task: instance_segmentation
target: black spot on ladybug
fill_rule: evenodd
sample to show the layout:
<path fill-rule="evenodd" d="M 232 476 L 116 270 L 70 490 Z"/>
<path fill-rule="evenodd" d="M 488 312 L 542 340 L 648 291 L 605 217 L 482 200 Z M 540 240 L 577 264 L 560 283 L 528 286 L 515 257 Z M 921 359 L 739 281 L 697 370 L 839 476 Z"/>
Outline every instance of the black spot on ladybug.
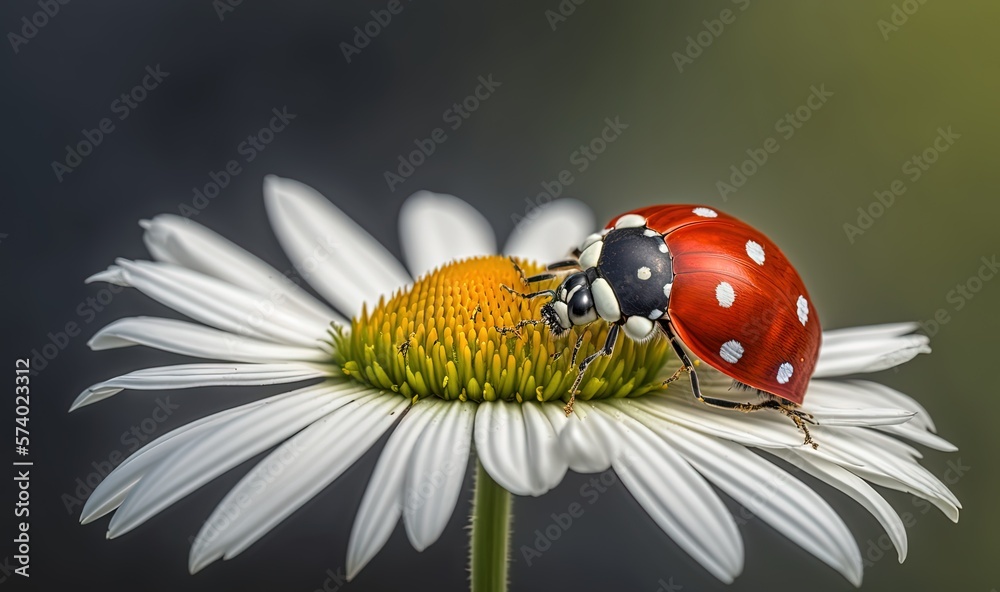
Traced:
<path fill-rule="evenodd" d="M 672 264 L 669 254 L 663 253 L 660 248 L 664 243 L 663 237 L 657 234 L 653 236 L 648 235 L 646 227 L 632 227 L 612 230 L 604 239 L 604 243 L 597 267 L 598 271 L 610 284 L 619 302 L 622 315 L 647 317 L 652 310 L 666 310 L 668 301 L 662 286 L 673 282 Z"/>

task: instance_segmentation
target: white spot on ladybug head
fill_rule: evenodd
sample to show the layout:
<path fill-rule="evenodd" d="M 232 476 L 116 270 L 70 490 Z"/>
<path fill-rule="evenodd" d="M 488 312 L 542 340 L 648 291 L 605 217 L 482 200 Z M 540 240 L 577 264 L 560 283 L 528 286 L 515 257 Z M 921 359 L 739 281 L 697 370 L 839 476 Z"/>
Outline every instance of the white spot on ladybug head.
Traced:
<path fill-rule="evenodd" d="M 663 311 L 659 309 L 653 309 L 647 316 L 648 318 L 652 320 L 656 320 L 663 316 Z"/>
<path fill-rule="evenodd" d="M 644 236 L 650 237 L 654 237 L 663 236 L 661 235 L 655 231 L 647 228 L 647 229 L 643 231 Z"/>
<path fill-rule="evenodd" d="M 790 379 L 793 374 L 794 370 L 793 366 L 789 363 L 781 363 L 776 376 L 778 383 L 783 384 L 788 383 Z"/>
<path fill-rule="evenodd" d="M 626 214 L 618 219 L 615 224 L 615 229 L 645 226 L 646 220 L 643 216 L 636 214 Z"/>
<path fill-rule="evenodd" d="M 568 314 L 568 308 L 565 302 L 558 301 L 553 303 L 553 307 L 558 317 L 561 327 L 568 329 L 572 327 Z"/>
<path fill-rule="evenodd" d="M 666 244 L 667 243 L 664 243 L 659 245 L 659 251 L 664 254 L 668 253 L 668 248 Z"/>
<path fill-rule="evenodd" d="M 604 243 L 601 241 L 596 241 L 586 248 L 581 254 L 578 259 L 579 264 L 582 269 L 587 269 L 592 267 L 596 267 L 600 259 Z"/>
<path fill-rule="evenodd" d="M 581 252 L 585 250 L 589 247 L 596 242 L 601 241 L 604 235 L 596 233 L 593 233 L 586 238 L 583 242 L 580 247 Z"/>
<path fill-rule="evenodd" d="M 591 285 L 591 291 L 595 307 L 600 317 L 608 322 L 617 322 L 621 316 L 619 303 L 609 283 L 603 278 L 597 278 Z"/>
<path fill-rule="evenodd" d="M 624 325 L 625 334 L 634 341 L 642 342 L 652 337 L 656 326 L 651 320 L 640 316 L 630 316 Z"/>
<path fill-rule="evenodd" d="M 724 308 L 728 308 L 732 306 L 735 300 L 736 295 L 732 285 L 724 281 L 719 283 L 716 289 L 716 297 L 720 306 Z"/>
<path fill-rule="evenodd" d="M 743 346 L 737 340 L 730 340 L 723 344 L 720 349 L 720 356 L 727 362 L 734 364 L 738 362 L 742 357 L 744 350 Z"/>
<path fill-rule="evenodd" d="M 709 208 L 703 207 L 698 207 L 693 210 L 694 214 L 701 217 L 714 218 L 718 216 L 717 212 Z"/>
<path fill-rule="evenodd" d="M 672 283 L 668 283 L 664 285 L 663 289 L 664 295 L 668 298 L 669 298 L 672 290 Z"/>
<path fill-rule="evenodd" d="M 642 266 L 637 271 L 637 277 L 641 280 L 647 280 L 652 276 L 651 271 L 649 267 Z"/>
<path fill-rule="evenodd" d="M 759 265 L 763 265 L 765 258 L 764 249 L 760 244 L 750 239 L 746 244 L 746 251 L 749 257 Z"/>
<path fill-rule="evenodd" d="M 798 318 L 803 326 L 805 326 L 807 322 L 809 314 L 809 306 L 807 301 L 803 295 L 800 295 L 797 300 L 797 312 Z"/>

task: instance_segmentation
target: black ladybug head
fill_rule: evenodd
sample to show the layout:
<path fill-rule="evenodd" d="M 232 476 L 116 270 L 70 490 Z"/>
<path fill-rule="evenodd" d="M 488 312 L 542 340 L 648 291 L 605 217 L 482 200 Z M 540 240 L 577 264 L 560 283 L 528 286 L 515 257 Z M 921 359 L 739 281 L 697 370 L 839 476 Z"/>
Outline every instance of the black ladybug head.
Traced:
<path fill-rule="evenodd" d="M 595 278 L 593 269 L 569 275 L 556 290 L 554 299 L 543 307 L 541 313 L 543 321 L 547 324 L 554 335 L 558 336 L 574 326 L 585 325 L 595 321 L 598 317 L 591 289 L 591 281 Z"/>

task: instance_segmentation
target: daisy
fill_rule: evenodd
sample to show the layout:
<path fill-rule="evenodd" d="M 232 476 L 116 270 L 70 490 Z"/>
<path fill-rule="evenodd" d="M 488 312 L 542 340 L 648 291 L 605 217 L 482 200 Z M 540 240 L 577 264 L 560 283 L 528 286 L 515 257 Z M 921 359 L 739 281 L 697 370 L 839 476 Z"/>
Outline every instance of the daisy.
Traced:
<path fill-rule="evenodd" d="M 124 391 L 309 382 L 308 386 L 217 413 L 163 435 L 129 457 L 97 487 L 85 504 L 80 521 L 87 523 L 113 512 L 107 537 L 122 536 L 213 479 L 259 453 L 273 449 L 219 504 L 193 542 L 188 565 L 192 573 L 241 553 L 340 476 L 386 432 L 391 432 L 371 477 L 350 535 L 347 568 L 351 579 L 376 556 L 401 519 L 412 546 L 420 552 L 439 538 L 459 501 L 471 457 L 476 465 L 471 534 L 472 590 L 505 589 L 512 496 L 540 496 L 558 485 L 568 470 L 592 474 L 612 468 L 652 520 L 717 579 L 731 583 L 743 569 L 744 547 L 737 525 L 715 488 L 859 586 L 863 560 L 852 534 L 827 501 L 785 468 L 788 464 L 850 495 L 882 524 L 903 562 L 907 548 L 906 531 L 898 515 L 869 483 L 918 495 L 956 522 L 961 504 L 942 482 L 919 464 L 920 452 L 906 441 L 947 452 L 956 448 L 936 435 L 928 413 L 910 397 L 873 381 L 829 378 L 885 370 L 929 351 L 928 337 L 913 334 L 916 324 L 901 323 L 826 332 L 803 409 L 817 419 L 811 431 L 819 447 L 804 446 L 800 431 L 777 412 L 742 414 L 697 403 L 686 380 L 660 385 L 679 368 L 665 340 L 620 341 L 614 355 L 588 367 L 572 415 L 562 411 L 574 378 L 571 348 L 584 331 L 582 356 L 597 350 L 608 333 L 605 323 L 595 323 L 555 340 L 539 325 L 510 332 L 522 319 L 537 319 L 541 302 L 517 297 L 501 287 L 522 285 L 510 256 L 529 274 L 542 269 L 537 262 L 559 260 L 594 229 L 590 210 L 565 198 L 546 206 L 518 227 L 499 257 L 492 227 L 476 210 L 456 197 L 420 192 L 405 202 L 399 223 L 405 268 L 376 240 L 313 189 L 290 179 L 266 178 L 265 202 L 272 226 L 296 270 L 289 276 L 193 221 L 166 214 L 141 223 L 152 261 L 120 261 L 88 279 L 135 288 L 192 320 L 137 317 L 114 321 L 88 342 L 94 350 L 140 345 L 212 361 L 139 370 L 90 386 L 72 403 L 73 410 Z M 705 395 L 730 398 L 730 379 L 703 365 L 699 370 Z M 301 279 L 328 301 L 322 303 L 299 285 Z"/>

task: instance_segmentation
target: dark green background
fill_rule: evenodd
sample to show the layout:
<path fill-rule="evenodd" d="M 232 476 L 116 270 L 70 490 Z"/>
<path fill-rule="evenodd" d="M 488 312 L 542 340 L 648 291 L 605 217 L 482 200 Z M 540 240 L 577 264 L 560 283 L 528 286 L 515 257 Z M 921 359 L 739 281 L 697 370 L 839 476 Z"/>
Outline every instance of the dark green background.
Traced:
<path fill-rule="evenodd" d="M 942 308 L 949 317 L 932 338 L 935 353 L 877 377 L 923 402 L 959 453 L 927 452 L 925 465 L 944 479 L 950 461 L 969 468 L 952 486 L 966 508 L 957 526 L 934 511 L 922 515 L 908 495 L 887 494 L 901 512 L 912 513 L 909 560 L 900 567 L 890 554 L 866 569 L 864 590 L 990 590 L 998 588 L 997 352 L 999 282 L 989 281 L 959 311 L 952 290 L 978 273 L 981 257 L 997 256 L 998 53 L 997 2 L 928 0 L 885 38 L 877 22 L 893 18 L 890 1 L 584 2 L 553 30 L 544 14 L 559 2 L 411 3 L 349 64 L 340 49 L 383 3 L 244 2 L 220 21 L 210 1 L 194 2 L 71 2 L 16 53 L 2 46 L 4 199 L 0 211 L 0 258 L 3 263 L 4 361 L 25 355 L 70 321 L 80 321 L 76 306 L 100 289 L 80 282 L 117 256 L 144 257 L 136 220 L 176 209 L 237 153 L 236 145 L 267 122 L 271 108 L 286 105 L 298 118 L 196 218 L 284 269 L 288 266 L 267 226 L 260 188 L 265 173 L 294 177 L 318 188 L 398 253 L 396 215 L 405 195 L 423 188 L 459 195 L 486 212 L 504 238 L 541 187 L 571 165 L 571 153 L 600 133 L 606 117 L 618 117 L 630 127 L 564 191 L 594 207 L 600 219 L 651 202 L 699 202 L 733 213 L 768 233 L 798 265 L 826 328 L 931 318 Z M 136 294 L 124 293 L 34 381 L 37 470 L 35 582 L 40 588 L 316 590 L 343 561 L 351 521 L 376 456 L 369 454 L 356 468 L 246 553 L 193 577 L 186 575 L 187 540 L 245 469 L 231 472 L 119 541 L 104 541 L 104 522 L 80 528 L 59 499 L 92 462 L 121 447 L 117 435 L 147 415 L 155 395 L 123 396 L 70 416 L 64 409 L 91 382 L 176 357 L 148 351 L 88 352 L 84 342 L 98 327 L 125 315 L 170 313 Z M 580 501 L 584 477 L 572 476 L 551 495 L 516 502 L 513 589 L 656 590 L 661 579 L 695 590 L 721 588 L 657 529 L 619 484 L 613 487 L 530 569 L 516 550 L 572 503 Z M 348 590 L 464 589 L 464 499 L 442 540 L 418 555 L 400 532 Z M 732 590 L 848 590 L 848 583 L 756 520 L 741 528 L 747 543 L 747 568 Z M 49 163 L 109 112 L 108 104 L 158 62 L 171 75 L 78 169 L 58 184 Z M 490 74 L 503 85 L 402 185 L 389 192 L 382 173 L 442 122 L 442 113 Z M 167 428 L 259 395 L 263 391 L 173 394 L 182 406 Z M 716 185 L 771 136 L 781 148 L 725 202 Z M 843 228 L 898 178 L 908 190 L 852 244 Z M 900 168 L 949 126 L 961 137 L 914 183 Z M 674 58 L 726 8 L 737 16 L 681 73 Z M 774 123 L 804 103 L 814 85 L 834 94 L 787 140 Z M 864 548 L 881 534 L 873 519 L 840 495 L 829 493 Z M 20 0 L 4 3 L 0 31 L 16 31 L 38 5 Z"/>

